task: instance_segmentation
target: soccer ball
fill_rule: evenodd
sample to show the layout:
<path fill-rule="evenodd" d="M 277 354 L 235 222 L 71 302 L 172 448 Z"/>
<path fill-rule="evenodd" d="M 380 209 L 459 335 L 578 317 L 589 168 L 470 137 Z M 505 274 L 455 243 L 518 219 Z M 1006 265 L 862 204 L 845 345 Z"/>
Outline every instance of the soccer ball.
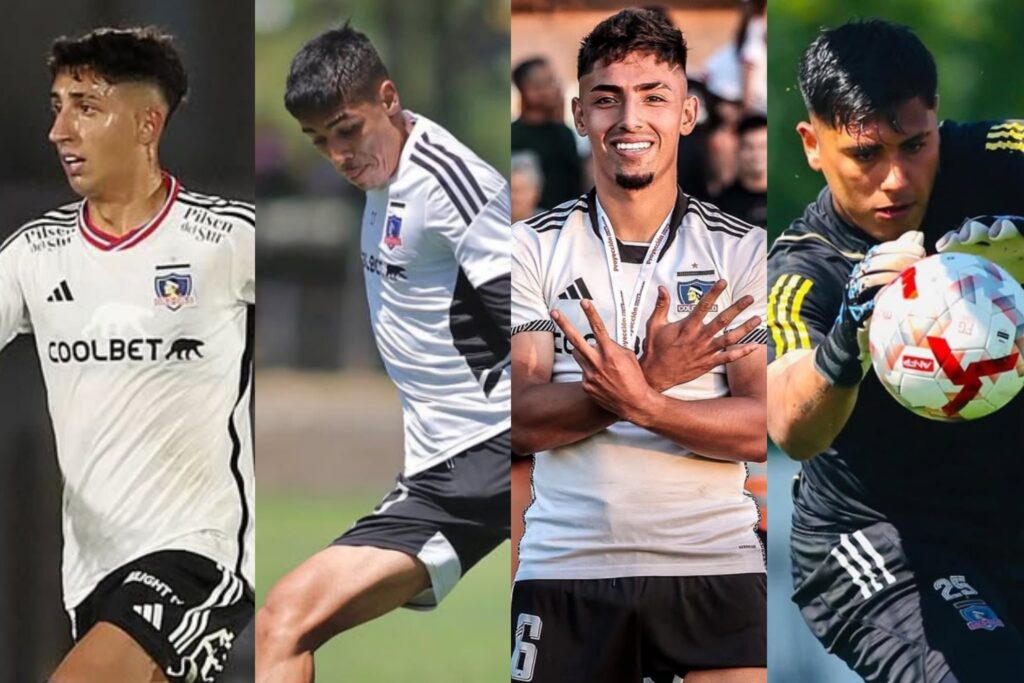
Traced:
<path fill-rule="evenodd" d="M 1005 270 L 978 256 L 952 253 L 929 256 L 907 269 L 877 295 L 868 333 L 872 363 L 880 382 L 898 402 L 916 414 L 931 419 L 950 422 L 976 419 L 995 412 L 1015 397 L 1024 385 L 1024 290 Z"/>

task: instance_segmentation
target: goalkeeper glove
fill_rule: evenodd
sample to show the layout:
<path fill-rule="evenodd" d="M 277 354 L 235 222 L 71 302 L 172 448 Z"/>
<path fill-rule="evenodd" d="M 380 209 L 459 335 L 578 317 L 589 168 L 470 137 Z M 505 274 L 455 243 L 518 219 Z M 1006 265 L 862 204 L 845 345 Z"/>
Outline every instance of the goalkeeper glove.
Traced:
<path fill-rule="evenodd" d="M 965 220 L 957 230 L 950 231 L 941 237 L 937 244 L 937 249 L 940 253 L 951 252 L 973 254 L 987 259 L 1002 267 L 1019 282 L 1024 282 L 1024 216 L 979 216 Z"/>
<path fill-rule="evenodd" d="M 832 329 L 815 351 L 815 364 L 819 372 L 834 386 L 855 386 L 862 380 L 871 362 L 867 339 L 867 326 L 874 307 L 875 297 L 882 288 L 898 277 L 899 273 L 925 256 L 923 232 L 909 231 L 895 240 L 879 244 L 869 250 L 862 261 L 853 270 L 844 291 L 843 303 Z"/>

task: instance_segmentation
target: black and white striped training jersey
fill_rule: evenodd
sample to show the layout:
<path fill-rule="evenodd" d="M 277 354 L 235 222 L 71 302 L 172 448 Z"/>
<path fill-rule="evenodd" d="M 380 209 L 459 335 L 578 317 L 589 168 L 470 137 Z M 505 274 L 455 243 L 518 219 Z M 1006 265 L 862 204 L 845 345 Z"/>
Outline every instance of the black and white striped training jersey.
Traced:
<path fill-rule="evenodd" d="M 104 576 L 135 558 L 166 549 L 191 551 L 231 568 L 253 583 L 253 458 L 249 414 L 252 350 L 247 328 L 248 307 L 255 302 L 254 244 L 255 216 L 253 205 L 186 191 L 167 175 L 168 198 L 153 220 L 118 238 L 93 226 L 87 201 L 68 204 L 24 225 L 0 246 L 0 348 L 20 332 L 33 333 L 44 376 L 63 480 L 64 600 L 69 610 L 82 601 Z"/>
<path fill-rule="evenodd" d="M 418 473 L 510 428 L 510 343 L 507 332 L 478 294 L 479 287 L 510 275 L 510 213 L 509 186 L 502 176 L 444 129 L 427 118 L 407 112 L 416 121 L 401 153 L 397 172 L 385 188 L 368 191 L 362 226 L 361 250 L 372 328 L 387 371 L 400 392 L 405 432 L 405 475 Z"/>
<path fill-rule="evenodd" d="M 744 491 L 745 464 L 699 456 L 663 437 L 622 420 L 581 441 L 535 454 L 532 504 L 527 508 L 517 580 L 554 579 L 594 579 L 639 576 L 713 575 L 764 571 L 761 548 L 755 533 L 758 517 L 755 501 Z M 579 304 L 589 298 L 611 334 L 617 334 L 616 290 L 602 239 L 595 191 L 513 226 L 512 333 L 550 332 L 554 351 L 552 383 L 580 382 L 582 375 L 569 342 L 551 320 L 549 311 L 558 309 L 581 333 L 592 338 L 591 326 Z M 665 286 L 670 293 L 669 322 L 686 317 L 719 278 L 728 282 L 707 320 L 748 293 L 755 301 L 732 322 L 733 327 L 755 315 L 766 317 L 766 232 L 727 215 L 712 205 L 687 197 L 680 191 L 673 211 L 650 245 L 616 242 L 624 281 L 631 284 L 650 266 L 649 292 L 637 309 L 635 330 L 642 336 L 656 301 L 656 287 Z M 671 398 L 690 402 L 729 396 L 725 366 L 717 366 L 703 376 L 663 392 Z M 744 341 L 765 342 L 768 331 L 763 326 L 749 333 Z M 635 338 L 635 348 L 642 348 L 642 338 Z"/>

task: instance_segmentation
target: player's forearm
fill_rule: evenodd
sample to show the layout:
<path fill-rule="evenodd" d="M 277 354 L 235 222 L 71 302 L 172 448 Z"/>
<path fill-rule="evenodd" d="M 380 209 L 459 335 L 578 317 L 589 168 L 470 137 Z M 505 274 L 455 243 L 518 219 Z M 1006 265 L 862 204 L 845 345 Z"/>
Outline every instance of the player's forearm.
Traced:
<path fill-rule="evenodd" d="M 856 403 L 858 392 L 858 386 L 848 387 L 832 386 L 815 367 L 813 351 L 792 352 L 770 364 L 768 368 L 768 392 L 772 399 L 768 417 L 768 432 L 773 441 L 791 457 L 797 460 L 809 459 L 826 450 L 845 425 Z"/>
<path fill-rule="evenodd" d="M 765 432 L 766 408 L 764 399 L 752 397 L 725 397 L 713 399 L 686 401 L 655 394 L 645 408 L 631 418 L 634 423 L 659 435 L 694 453 L 719 459 L 738 461 L 765 462 L 768 441 Z"/>
<path fill-rule="evenodd" d="M 582 389 L 579 382 L 538 384 L 514 388 L 512 400 L 512 448 L 515 453 L 525 455 L 575 443 L 603 430 L 618 420 L 617 416 L 597 405 Z"/>

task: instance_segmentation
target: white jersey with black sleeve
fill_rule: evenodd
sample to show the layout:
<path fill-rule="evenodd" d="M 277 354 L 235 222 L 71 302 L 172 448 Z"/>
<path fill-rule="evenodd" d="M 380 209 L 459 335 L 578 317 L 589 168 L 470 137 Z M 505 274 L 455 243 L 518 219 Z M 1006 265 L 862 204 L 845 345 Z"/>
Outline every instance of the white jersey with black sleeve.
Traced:
<path fill-rule="evenodd" d="M 755 502 L 744 490 L 745 464 L 703 457 L 634 424 L 620 421 L 580 442 L 535 454 L 532 502 L 526 513 L 517 580 L 550 579 L 598 579 L 643 576 L 717 575 L 764 571 L 762 549 L 754 531 L 759 517 Z M 554 350 L 552 382 L 580 382 L 581 373 L 569 343 L 553 323 L 548 311 L 559 310 L 580 332 L 590 335 L 590 326 L 580 306 L 581 299 L 591 299 L 610 333 L 619 333 L 615 281 L 631 287 L 641 272 L 650 277 L 634 326 L 640 336 L 654 306 L 659 284 L 670 291 L 669 322 L 685 317 L 719 278 L 729 282 L 708 318 L 748 293 L 755 300 L 732 324 L 766 313 L 766 231 L 742 222 L 680 192 L 675 206 L 650 245 L 616 242 L 621 269 L 615 276 L 601 234 L 603 217 L 594 192 L 513 226 L 512 333 L 550 332 Z M 730 395 L 724 365 L 692 381 L 669 389 L 664 394 L 678 400 L 697 401 Z M 743 341 L 766 342 L 766 328 L 762 326 L 748 334 Z M 642 348 L 642 338 L 634 337 L 634 349 Z"/>
<path fill-rule="evenodd" d="M 400 393 L 404 424 L 406 477 L 424 471 L 510 428 L 510 345 L 506 310 L 504 326 L 477 293 L 480 287 L 510 276 L 510 189 L 502 176 L 444 129 L 423 116 L 405 112 L 415 122 L 402 150 L 397 172 L 385 188 L 368 191 L 362 226 L 361 248 L 372 329 L 387 371 Z"/>
<path fill-rule="evenodd" d="M 255 297 L 254 247 L 255 217 L 253 205 L 190 192 L 166 175 L 168 198 L 152 221 L 118 238 L 104 233 L 91 222 L 88 201 L 66 205 L 24 225 L 0 246 L 0 347 L 20 332 L 33 332 L 43 372 L 63 480 L 63 577 L 65 605 L 71 610 L 85 599 L 103 577 L 134 559 L 163 549 L 195 552 L 232 570 L 254 585 L 253 525 L 254 466 L 249 411 L 252 376 L 252 341 L 247 322 Z"/>

